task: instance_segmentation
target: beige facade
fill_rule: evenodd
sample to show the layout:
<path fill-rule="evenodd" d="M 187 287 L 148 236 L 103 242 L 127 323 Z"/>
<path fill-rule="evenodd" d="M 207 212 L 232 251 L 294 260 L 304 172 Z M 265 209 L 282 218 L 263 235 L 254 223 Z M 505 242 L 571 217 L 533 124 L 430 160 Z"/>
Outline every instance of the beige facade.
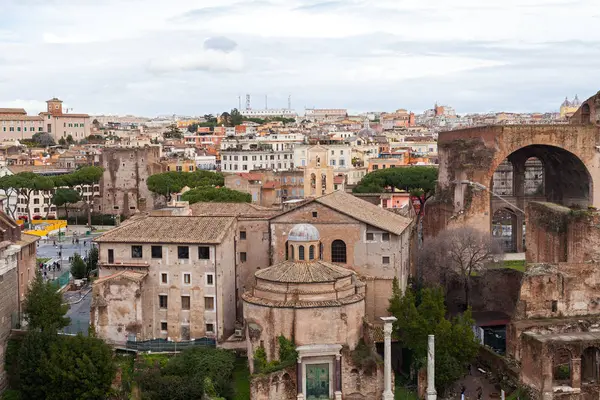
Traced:
<path fill-rule="evenodd" d="M 40 116 L 29 116 L 23 108 L 0 108 L 0 140 L 13 142 L 16 140 L 30 139 L 33 134 L 44 131 L 44 119 Z"/>
<path fill-rule="evenodd" d="M 96 200 L 94 206 L 95 210 L 104 214 L 127 215 L 135 214 L 136 210 L 153 209 L 155 205 L 155 196 L 148 188 L 146 183 L 149 176 L 163 171 L 164 167 L 160 163 L 160 148 L 156 146 L 147 146 L 142 148 L 135 147 L 127 148 L 104 148 L 101 159 L 101 165 L 104 169 L 104 173 L 100 181 L 100 192 L 103 196 Z"/>
<path fill-rule="evenodd" d="M 39 114 L 43 121 L 44 127 L 44 131 L 52 135 L 57 142 L 62 138 L 66 138 L 70 135 L 75 141 L 79 141 L 89 136 L 91 124 L 89 114 L 83 114 L 63 113 L 62 101 L 56 98 L 47 101 L 47 111 Z"/>
<path fill-rule="evenodd" d="M 133 335 L 139 340 L 166 338 L 176 341 L 208 337 L 222 338 L 232 334 L 236 318 L 235 279 L 236 260 L 234 247 L 235 237 L 235 217 L 148 216 L 136 217 L 98 238 L 100 279 L 95 283 L 92 311 L 92 321 L 99 336 L 110 342 L 122 343 Z M 124 276 L 124 271 L 138 275 Z"/>
<path fill-rule="evenodd" d="M 334 191 L 334 177 L 333 175 L 334 167 L 327 162 L 328 158 L 328 149 L 322 146 L 318 145 L 307 149 L 307 165 L 304 169 L 304 193 L 306 197 L 316 197 L 331 193 Z"/>
<path fill-rule="evenodd" d="M 323 196 L 271 219 L 271 245 L 273 253 L 273 262 L 279 262 L 285 259 L 287 236 L 291 228 L 298 223 L 310 223 L 319 230 L 321 237 L 322 260 L 337 263 L 355 271 L 367 282 L 366 295 L 367 318 L 374 321 L 387 314 L 393 278 L 397 277 L 403 291 L 407 284 L 410 268 L 410 245 L 412 230 L 412 221 L 343 192 L 335 192 L 327 196 Z"/>

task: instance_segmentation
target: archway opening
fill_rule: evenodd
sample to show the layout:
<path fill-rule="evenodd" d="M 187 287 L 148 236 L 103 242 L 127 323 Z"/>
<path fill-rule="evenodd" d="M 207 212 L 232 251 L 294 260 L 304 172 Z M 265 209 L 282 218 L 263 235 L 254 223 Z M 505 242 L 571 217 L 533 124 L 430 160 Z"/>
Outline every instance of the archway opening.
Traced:
<path fill-rule="evenodd" d="M 581 375 L 582 383 L 589 384 L 594 384 L 600 382 L 600 349 L 596 347 L 588 347 L 583 353 L 581 363 L 582 361 L 582 366 Z"/>
<path fill-rule="evenodd" d="M 565 349 L 559 349 L 554 353 L 553 364 L 553 386 L 570 386 L 571 382 L 571 355 L 569 351 Z"/>
<path fill-rule="evenodd" d="M 509 155 L 495 170 L 490 183 L 490 207 L 492 218 L 492 234 L 502 238 L 506 251 L 521 252 L 525 250 L 524 246 L 525 228 L 525 211 L 529 202 L 534 201 L 543 201 L 550 202 L 573 208 L 585 208 L 592 204 L 592 181 L 589 172 L 584 164 L 576 155 L 562 148 L 546 145 L 530 145 L 519 149 Z M 508 215 L 503 209 L 509 210 L 513 215 Z"/>
<path fill-rule="evenodd" d="M 501 242 L 503 251 L 507 253 L 514 253 L 518 251 L 517 240 L 518 240 L 517 231 L 519 228 L 518 224 L 519 220 L 515 211 L 507 208 L 500 208 L 494 212 L 492 220 L 492 236 L 496 239 Z"/>

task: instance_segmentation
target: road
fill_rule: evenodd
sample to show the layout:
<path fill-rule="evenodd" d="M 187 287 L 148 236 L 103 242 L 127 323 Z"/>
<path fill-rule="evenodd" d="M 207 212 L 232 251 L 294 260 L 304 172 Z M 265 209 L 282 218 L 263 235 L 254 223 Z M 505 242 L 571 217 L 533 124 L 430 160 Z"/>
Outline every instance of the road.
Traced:
<path fill-rule="evenodd" d="M 90 322 L 90 310 L 92 294 L 88 290 L 90 289 L 86 289 L 81 292 L 84 296 L 83 300 L 75 304 L 71 304 L 69 310 L 66 315 L 67 317 L 71 318 L 71 322 L 68 327 L 64 328 L 63 332 L 71 334 L 76 334 L 80 332 L 85 336 L 87 336 Z M 76 298 L 73 299 L 73 295 L 71 293 L 71 300 L 75 302 Z"/>
<path fill-rule="evenodd" d="M 96 235 L 93 236 L 79 237 L 79 244 L 73 244 L 71 237 L 62 238 L 62 241 L 51 239 L 42 239 L 38 242 L 37 253 L 37 258 L 48 258 L 59 262 L 59 252 L 62 252 L 61 271 L 48 271 L 48 278 L 53 279 L 59 276 L 70 268 L 69 258 L 78 253 L 83 257 L 85 257 L 91 246 L 91 242 Z"/>

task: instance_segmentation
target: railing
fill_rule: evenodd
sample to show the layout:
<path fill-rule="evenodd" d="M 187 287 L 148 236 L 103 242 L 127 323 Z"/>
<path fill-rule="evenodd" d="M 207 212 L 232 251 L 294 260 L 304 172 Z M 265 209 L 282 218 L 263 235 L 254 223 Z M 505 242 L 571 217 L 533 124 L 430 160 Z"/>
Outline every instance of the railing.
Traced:
<path fill-rule="evenodd" d="M 156 352 L 177 352 L 193 347 L 216 347 L 216 340 L 211 338 L 202 338 L 193 340 L 176 342 L 172 341 L 169 341 L 165 339 L 156 339 L 144 341 L 135 341 L 129 340 L 125 343 L 125 347 L 130 350 L 145 352 L 147 351 Z"/>

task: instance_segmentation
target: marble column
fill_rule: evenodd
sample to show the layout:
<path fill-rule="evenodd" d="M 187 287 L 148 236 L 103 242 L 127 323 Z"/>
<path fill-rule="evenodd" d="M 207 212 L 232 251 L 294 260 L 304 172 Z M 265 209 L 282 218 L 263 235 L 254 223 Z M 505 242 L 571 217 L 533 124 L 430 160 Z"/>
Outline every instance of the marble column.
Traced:
<path fill-rule="evenodd" d="M 437 394 L 435 387 L 435 354 L 434 335 L 428 335 L 428 346 L 427 369 L 427 385 L 426 396 L 427 400 L 436 400 Z"/>
<path fill-rule="evenodd" d="M 571 361 L 571 387 L 574 389 L 580 389 L 581 387 L 581 358 L 572 358 Z"/>
<path fill-rule="evenodd" d="M 382 397 L 383 400 L 394 400 L 394 395 L 392 390 L 391 367 L 391 335 L 393 327 L 393 323 L 397 320 L 395 317 L 380 317 L 384 322 L 384 389 Z"/>
<path fill-rule="evenodd" d="M 302 400 L 304 399 L 303 388 L 303 379 L 302 366 L 301 357 L 298 357 L 297 362 L 297 400 Z"/>
<path fill-rule="evenodd" d="M 342 355 L 338 354 L 336 356 L 335 363 L 334 380 L 335 384 L 334 399 L 337 400 L 342 400 L 342 369 L 341 356 Z"/>

